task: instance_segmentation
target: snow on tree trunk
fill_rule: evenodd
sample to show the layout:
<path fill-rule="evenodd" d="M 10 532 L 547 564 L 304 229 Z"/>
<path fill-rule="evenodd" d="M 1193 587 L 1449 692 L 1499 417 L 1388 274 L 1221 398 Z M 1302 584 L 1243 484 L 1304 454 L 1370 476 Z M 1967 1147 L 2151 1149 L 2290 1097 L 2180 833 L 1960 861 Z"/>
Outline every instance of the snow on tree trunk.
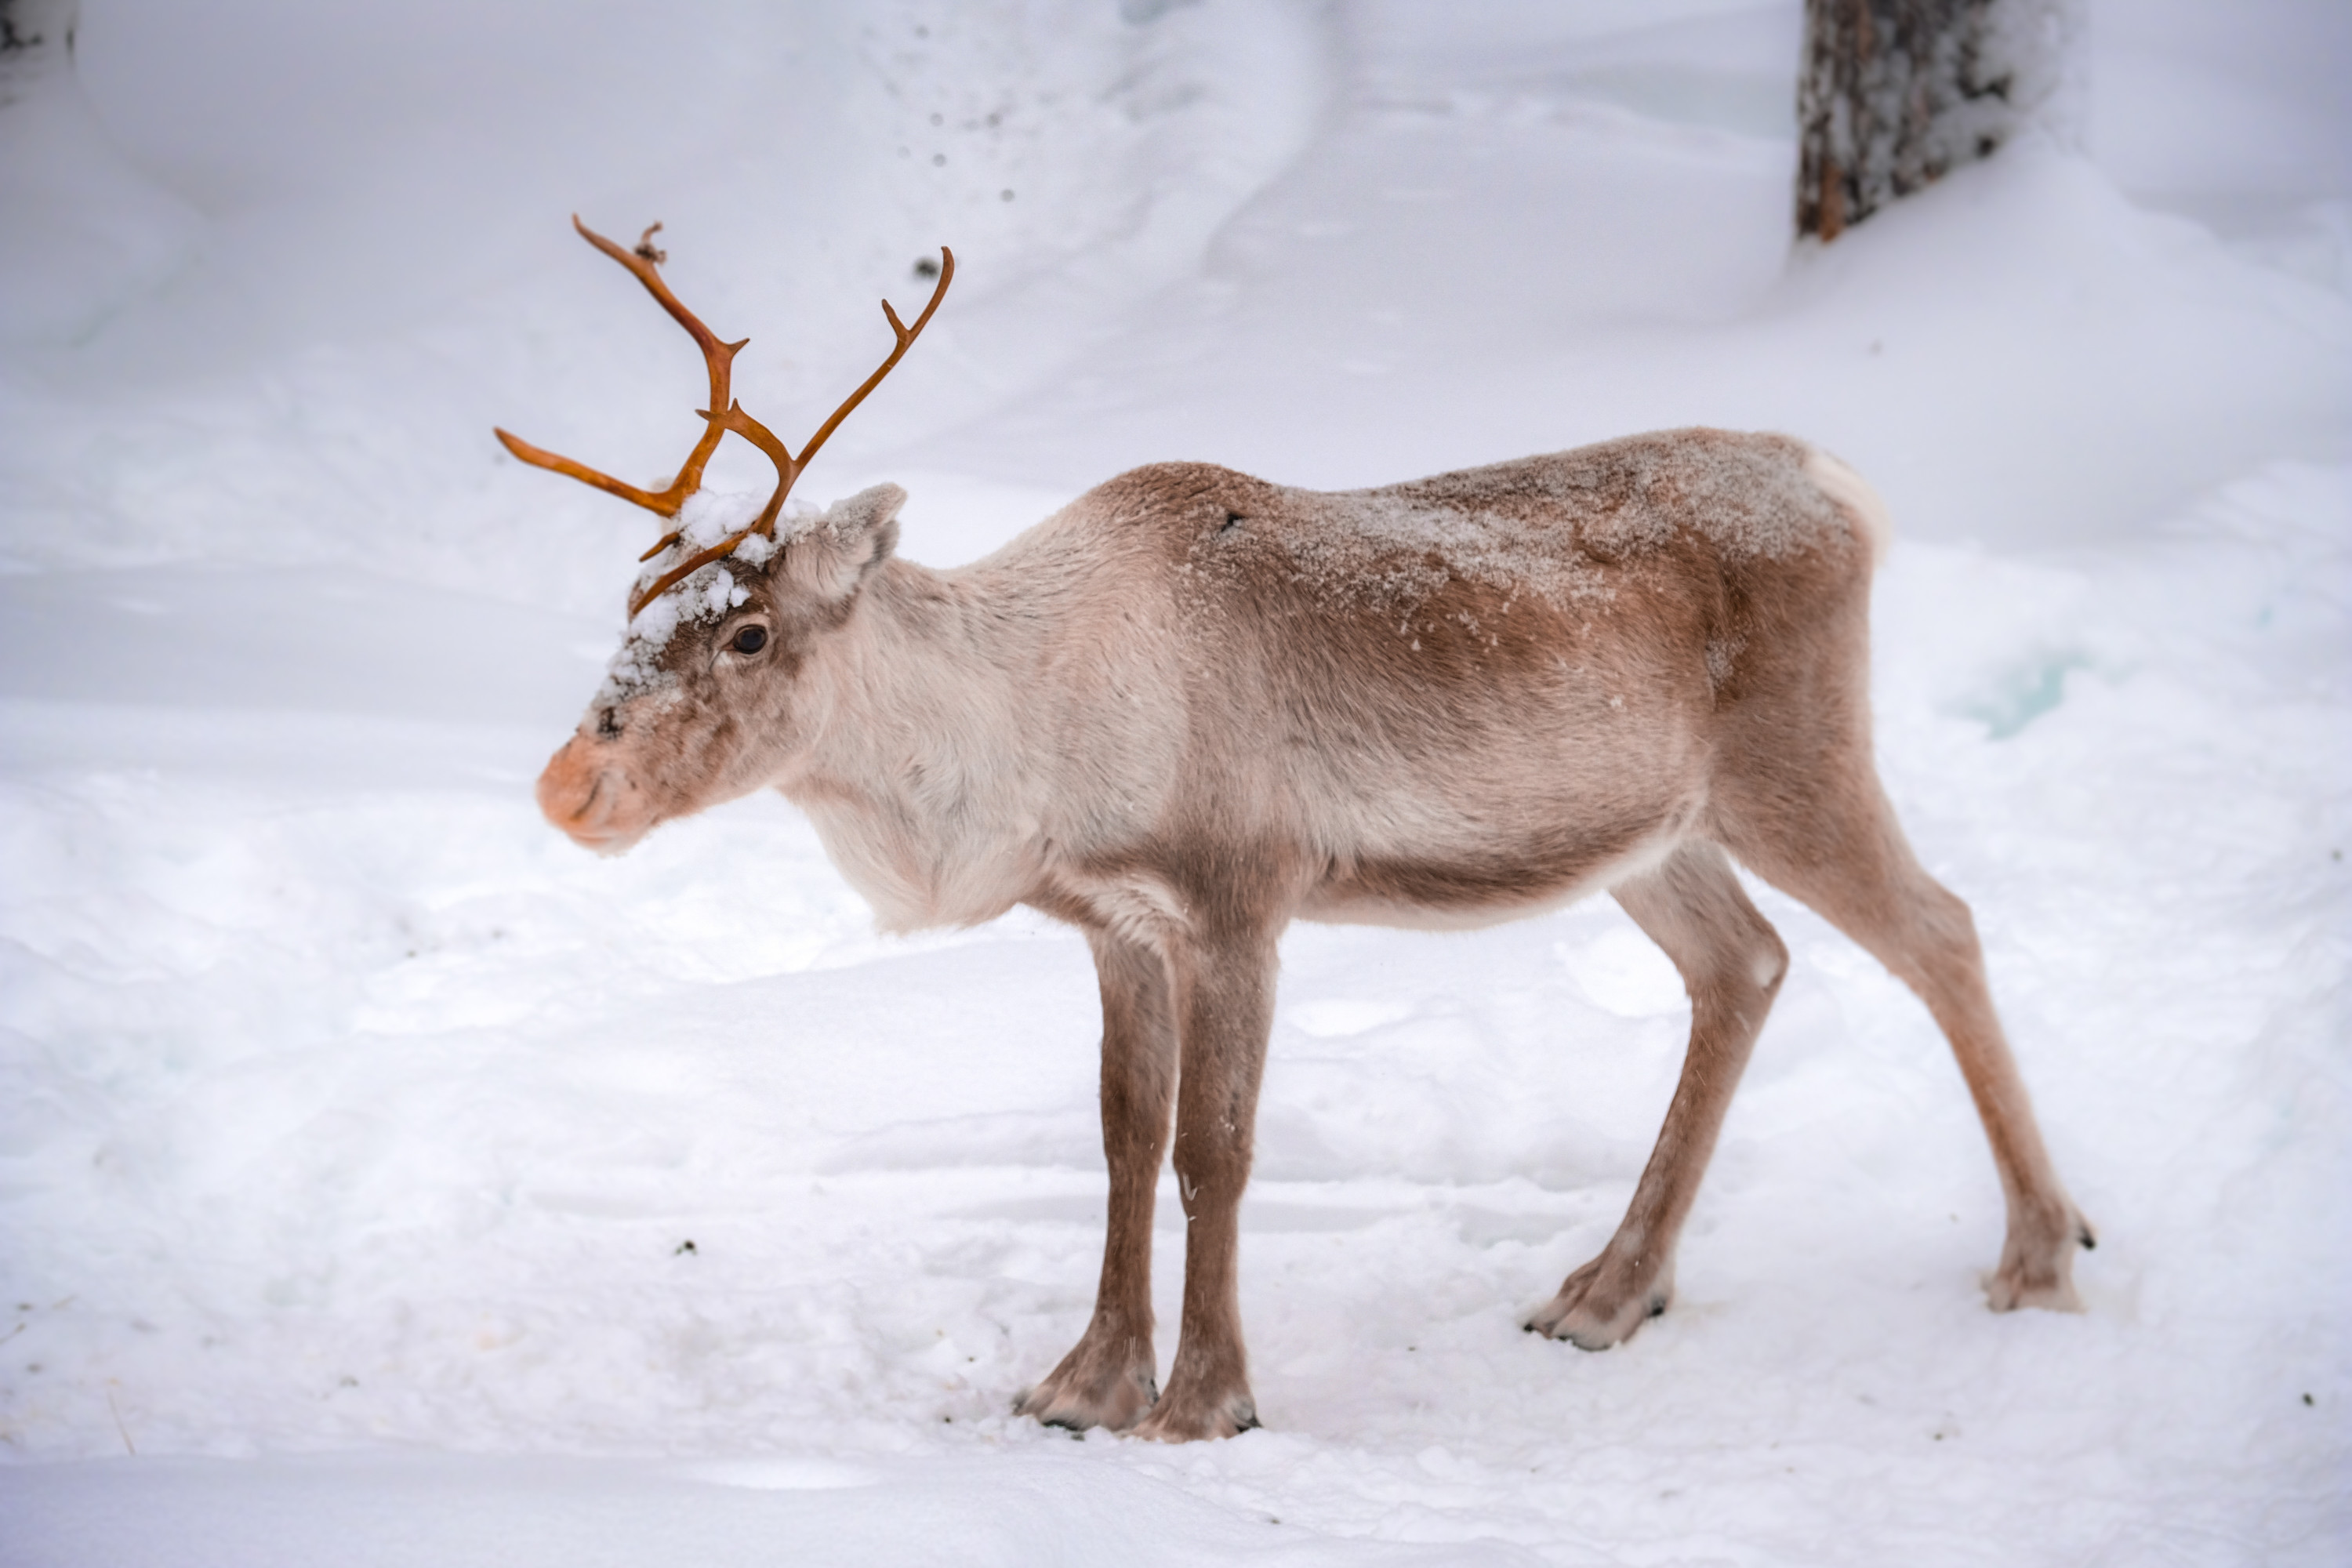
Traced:
<path fill-rule="evenodd" d="M 1933 182 L 1959 163 L 1988 156 L 2026 123 L 2047 121 L 2064 97 L 2069 44 L 2080 32 L 2080 0 L 1806 0 L 1807 46 L 1798 100 L 1801 147 L 1796 217 L 1800 233 L 1831 240 L 1888 202 Z"/>

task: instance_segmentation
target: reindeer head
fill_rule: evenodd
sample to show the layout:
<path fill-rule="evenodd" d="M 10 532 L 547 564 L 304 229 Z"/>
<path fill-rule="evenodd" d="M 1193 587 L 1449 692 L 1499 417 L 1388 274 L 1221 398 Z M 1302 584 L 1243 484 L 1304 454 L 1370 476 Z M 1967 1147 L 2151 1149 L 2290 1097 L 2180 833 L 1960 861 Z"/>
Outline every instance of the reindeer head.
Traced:
<path fill-rule="evenodd" d="M 892 551 L 903 490 L 878 485 L 819 512 L 803 508 L 785 516 L 793 482 L 832 433 L 897 363 L 936 310 L 954 273 L 953 255 L 943 247 L 940 279 L 929 301 L 910 328 L 883 301 L 897 343 L 881 364 L 828 418 L 796 456 L 729 395 L 732 358 L 750 340 L 725 344 L 679 302 L 658 274 L 654 224 L 631 251 L 587 229 L 573 218 L 583 237 L 629 269 L 703 350 L 711 389 L 703 434 L 667 489 L 647 491 L 498 431 L 499 439 L 520 460 L 590 483 L 676 522 L 640 559 L 645 564 L 629 597 L 625 637 L 574 736 L 550 760 L 536 790 L 543 814 L 579 842 L 605 853 L 623 852 L 660 822 L 746 793 L 775 779 L 802 744 L 809 719 L 795 701 L 795 679 L 815 641 L 847 619 L 866 574 Z M 702 469 L 730 430 L 751 441 L 773 461 L 779 480 L 764 504 L 701 490 Z"/>

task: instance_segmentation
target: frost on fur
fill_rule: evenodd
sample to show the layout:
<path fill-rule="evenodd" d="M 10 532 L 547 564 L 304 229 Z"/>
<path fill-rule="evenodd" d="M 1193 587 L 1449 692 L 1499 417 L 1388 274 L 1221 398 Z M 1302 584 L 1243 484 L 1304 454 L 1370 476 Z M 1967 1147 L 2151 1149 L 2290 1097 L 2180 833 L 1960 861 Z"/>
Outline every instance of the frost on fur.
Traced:
<path fill-rule="evenodd" d="M 661 668 L 659 658 L 680 626 L 712 623 L 745 602 L 750 592 L 727 563 L 714 562 L 693 573 L 646 603 L 633 616 L 593 700 L 600 706 L 620 701 L 659 689 L 672 679 Z M 680 561 L 744 528 L 759 512 L 764 498 L 751 494 L 701 490 L 688 497 L 679 511 L 677 541 L 644 563 L 632 588 L 632 595 L 656 581 Z M 745 536 L 729 558 L 754 571 L 764 567 L 786 543 L 806 532 L 822 515 L 816 508 L 789 500 L 775 540 L 756 532 Z"/>

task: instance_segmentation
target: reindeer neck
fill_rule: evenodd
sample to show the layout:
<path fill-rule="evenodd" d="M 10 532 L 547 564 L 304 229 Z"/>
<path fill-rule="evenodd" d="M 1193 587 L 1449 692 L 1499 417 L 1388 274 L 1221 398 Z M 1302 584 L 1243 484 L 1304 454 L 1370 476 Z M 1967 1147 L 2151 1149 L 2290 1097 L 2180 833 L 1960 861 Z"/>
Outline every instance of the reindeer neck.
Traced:
<path fill-rule="evenodd" d="M 1003 584 L 981 568 L 946 574 L 893 558 L 876 570 L 849 621 L 814 651 L 808 668 L 812 698 L 822 706 L 814 744 L 781 788 L 810 816 L 843 872 L 873 903 L 887 930 L 972 923 L 992 918 L 1028 894 L 1041 860 L 1039 820 L 1033 805 L 1041 771 L 1018 739 L 1034 731 L 1022 720 L 1022 668 L 1034 665 L 1035 618 L 1008 611 Z"/>

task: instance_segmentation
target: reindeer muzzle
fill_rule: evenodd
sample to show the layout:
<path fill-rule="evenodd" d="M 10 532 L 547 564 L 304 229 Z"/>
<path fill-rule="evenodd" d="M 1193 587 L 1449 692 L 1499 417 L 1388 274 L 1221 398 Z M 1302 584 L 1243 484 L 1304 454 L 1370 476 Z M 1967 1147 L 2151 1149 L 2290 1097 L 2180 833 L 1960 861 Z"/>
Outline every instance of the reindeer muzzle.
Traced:
<path fill-rule="evenodd" d="M 628 849 L 654 826 L 653 814 L 644 794 L 600 744 L 576 736 L 552 756 L 537 783 L 536 798 L 546 819 L 583 847 L 606 855 L 617 855 Z"/>

